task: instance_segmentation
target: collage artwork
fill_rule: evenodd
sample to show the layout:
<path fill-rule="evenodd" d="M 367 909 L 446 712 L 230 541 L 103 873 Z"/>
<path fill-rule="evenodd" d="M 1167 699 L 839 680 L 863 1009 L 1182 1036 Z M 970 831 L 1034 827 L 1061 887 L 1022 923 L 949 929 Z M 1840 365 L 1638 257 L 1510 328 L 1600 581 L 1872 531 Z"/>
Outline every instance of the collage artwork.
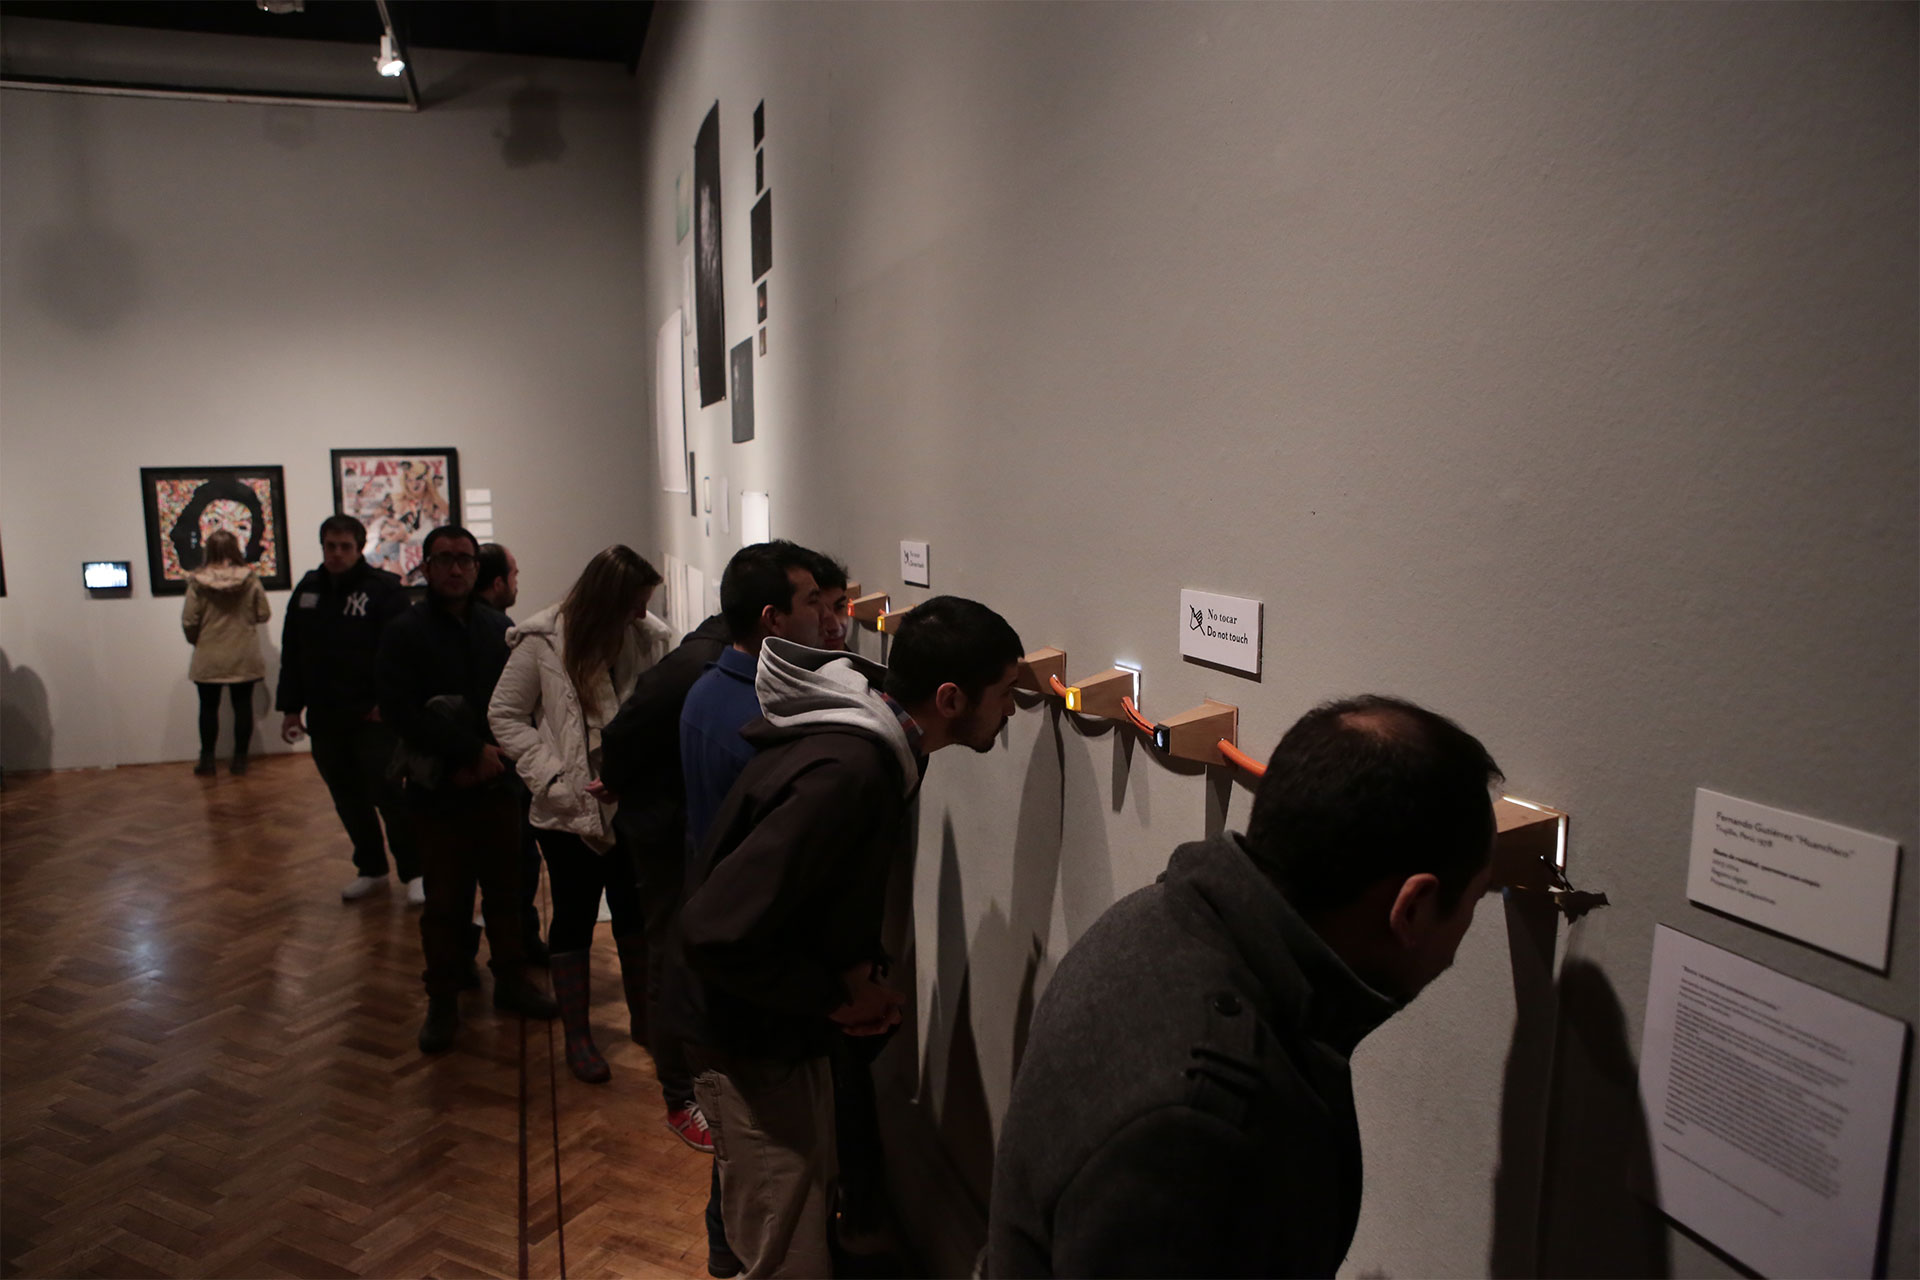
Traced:
<path fill-rule="evenodd" d="M 453 497 L 458 492 L 457 457 L 453 449 L 400 451 L 333 450 L 333 472 L 336 511 L 358 518 L 367 527 L 366 561 L 395 574 L 407 585 L 423 584 L 422 545 L 427 532 L 454 520 Z"/>
<path fill-rule="evenodd" d="M 284 481 L 279 467 L 259 468 L 145 468 L 142 474 L 152 588 L 156 595 L 184 594 L 187 574 L 203 565 L 205 541 L 217 530 L 228 530 L 238 539 L 244 557 L 270 589 L 284 589 L 291 579 L 284 552 L 286 533 Z"/>

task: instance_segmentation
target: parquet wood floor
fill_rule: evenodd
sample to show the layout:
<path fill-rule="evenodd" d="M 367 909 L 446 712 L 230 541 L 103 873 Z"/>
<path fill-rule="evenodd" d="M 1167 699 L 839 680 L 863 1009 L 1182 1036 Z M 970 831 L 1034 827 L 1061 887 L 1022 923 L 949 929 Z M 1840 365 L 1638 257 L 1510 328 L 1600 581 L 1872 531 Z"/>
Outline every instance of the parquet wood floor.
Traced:
<path fill-rule="evenodd" d="M 595 1028 L 615 1078 L 595 1087 L 571 1078 L 553 1026 L 493 1013 L 486 989 L 463 997 L 464 1024 L 453 1052 L 428 1060 L 413 1044 L 424 1010 L 416 916 L 400 888 L 348 905 L 337 890 L 352 875 L 347 842 L 312 764 L 301 755 L 258 759 L 248 777 L 193 778 L 186 764 L 8 777 L 0 801 L 0 1276 L 705 1276 L 704 1206 L 710 1162 L 667 1132 L 649 1056 L 627 1040 L 613 945 L 603 925 L 595 947 Z"/>

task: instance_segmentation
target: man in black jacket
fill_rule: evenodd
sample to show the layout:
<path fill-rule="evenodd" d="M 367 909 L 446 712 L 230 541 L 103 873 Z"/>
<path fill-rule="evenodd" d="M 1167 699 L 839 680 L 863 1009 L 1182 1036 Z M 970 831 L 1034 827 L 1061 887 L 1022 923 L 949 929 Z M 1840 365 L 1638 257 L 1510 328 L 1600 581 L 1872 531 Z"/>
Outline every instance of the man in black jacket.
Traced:
<path fill-rule="evenodd" d="M 1326 704 L 1305 715 L 1280 742 L 1258 789 L 1245 838 L 1229 833 L 1178 848 L 1160 881 L 1115 903 L 1064 957 L 1035 1012 L 995 1160 L 986 1273 L 995 1276 L 1331 1276 L 1346 1255 L 1360 1211 L 1361 1151 L 1348 1062 L 1356 1044 L 1449 966 L 1489 884 L 1494 821 L 1489 792 L 1501 774 L 1482 744 L 1449 720 L 1407 702 L 1374 696 Z"/>
<path fill-rule="evenodd" d="M 362 898 L 387 882 L 389 844 L 395 868 L 417 903 L 419 866 L 414 841 L 396 791 L 386 780 L 396 741 L 390 728 L 381 721 L 376 701 L 374 665 L 381 632 L 387 623 L 407 607 L 407 597 L 397 576 L 369 565 L 362 555 L 367 534 L 361 521 L 349 515 L 333 515 L 320 525 L 323 566 L 305 575 L 295 589 L 285 618 L 276 706 L 283 714 L 282 736 L 289 744 L 310 733 L 313 757 L 352 844 L 356 877 L 340 891 L 344 902 Z"/>
<path fill-rule="evenodd" d="M 862 659 L 768 639 L 754 680 L 763 715 L 743 732 L 759 749 L 723 803 L 692 872 L 694 888 L 682 912 L 683 945 L 702 1003 L 695 1035 L 696 1092 L 714 1132 L 727 1239 L 747 1275 L 832 1275 L 829 1233 L 835 1162 L 833 1096 L 828 1060 L 832 1036 L 882 1034 L 899 1022 L 903 995 L 886 987 L 879 929 L 889 870 L 912 842 L 911 805 L 930 753 L 953 744 L 989 751 L 1015 707 L 1011 691 L 1022 651 L 1017 634 L 998 614 L 972 601 L 940 596 L 913 609 L 896 633 L 889 670 Z"/>
<path fill-rule="evenodd" d="M 674 932 L 684 881 L 686 816 L 679 733 L 681 712 L 689 690 L 730 641 L 727 622 L 717 614 L 706 619 L 658 664 L 643 673 L 615 718 L 602 730 L 602 779 L 588 788 L 618 801 L 614 824 L 632 851 L 644 917 L 647 948 L 646 984 L 647 1039 L 663 1094 L 668 1128 L 695 1149 L 710 1153 L 713 1145 L 704 1118 L 697 1109 L 679 1021 L 665 1000 L 669 969 L 678 963 Z"/>
<path fill-rule="evenodd" d="M 450 526 L 433 529 L 423 543 L 428 597 L 388 625 L 376 660 L 380 713 L 397 730 L 406 751 L 406 793 L 420 846 L 426 900 L 420 923 L 429 1011 L 418 1040 L 423 1053 L 450 1048 L 459 1023 L 458 994 L 471 973 L 470 923 L 476 883 L 479 887 L 495 985 L 495 1008 L 549 1020 L 558 1014 L 553 1001 L 527 981 L 520 920 L 519 807 L 516 778 L 487 729 L 487 706 L 508 657 L 506 616 L 473 599 L 477 542 L 465 529 Z"/>

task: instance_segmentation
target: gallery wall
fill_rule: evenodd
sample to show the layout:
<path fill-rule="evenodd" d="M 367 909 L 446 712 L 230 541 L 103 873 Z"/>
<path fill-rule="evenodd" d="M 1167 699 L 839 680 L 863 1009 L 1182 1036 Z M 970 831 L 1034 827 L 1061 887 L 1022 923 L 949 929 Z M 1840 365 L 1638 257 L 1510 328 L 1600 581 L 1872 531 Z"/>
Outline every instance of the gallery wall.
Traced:
<path fill-rule="evenodd" d="M 139 497 L 141 466 L 276 465 L 284 467 L 294 576 L 318 565 L 317 524 L 333 510 L 328 451 L 343 446 L 450 446 L 458 450 L 462 485 L 493 490 L 497 534 L 521 559 L 523 613 L 556 599 L 594 551 L 614 540 L 645 541 L 645 359 L 632 80 L 620 67 L 415 51 L 428 108 L 417 115 L 308 107 L 142 100 L 12 91 L 0 95 L 0 531 L 8 595 L 0 603 L 0 761 L 10 770 L 189 759 L 197 749 L 179 597 L 151 597 Z M 133 561 L 133 598 L 89 600 L 79 578 L 83 558 Z M 256 694 L 261 748 L 282 749 L 269 707 L 287 593 L 272 594 L 268 686 Z M 243 41 L 256 68 L 276 42 Z"/>
<path fill-rule="evenodd" d="M 1684 883 L 1695 787 L 1718 789 L 1917 843 L 1916 626 L 1915 22 L 1910 6 L 755 6 L 662 6 L 639 71 L 646 332 L 684 305 L 691 238 L 677 239 L 675 195 L 703 118 L 719 103 L 727 344 L 756 336 L 748 213 L 757 196 L 752 111 L 765 101 L 765 183 L 774 196 L 766 355 L 755 357 L 756 439 L 732 444 L 728 402 L 701 409 L 687 358 L 688 448 L 735 509 L 690 516 L 683 494 L 657 508 L 655 543 L 714 578 L 738 543 L 741 490 L 770 492 L 773 531 L 841 553 L 865 586 L 911 604 L 896 567 L 900 539 L 931 542 L 932 587 L 990 601 L 1036 646 L 1065 648 L 1073 676 L 1138 661 L 1146 707 L 1162 715 L 1212 696 L 1240 705 L 1242 741 L 1262 754 L 1300 711 L 1334 694 L 1390 690 L 1447 711 L 1486 741 L 1518 793 L 1572 813 L 1571 879 L 1612 902 L 1571 925 L 1529 902 L 1488 902 L 1453 971 L 1362 1047 L 1353 1064 L 1367 1151 L 1366 1204 L 1348 1274 L 1733 1274 L 1730 1263 L 1641 1207 L 1647 1141 L 1632 1082 L 1655 925 L 1664 922 L 1910 1023 L 1916 1011 L 1915 875 L 1902 875 L 1888 975 L 1688 906 Z M 1220 776 L 1170 770 L 1125 732 L 1035 708 L 987 755 L 937 757 L 924 790 L 905 959 L 916 1015 L 886 1056 L 897 1197 L 910 1234 L 940 1275 L 970 1266 L 989 1159 L 1031 1006 L 1062 954 L 1113 899 L 1154 879 L 1176 843 L 1244 824 L 1250 792 Z M 1264 670 L 1257 680 L 1179 661 L 1176 611 L 1182 586 L 1265 602 Z M 1886 1264 L 1893 1275 L 1916 1269 L 1915 1123 L 1911 1106 L 1897 1136 Z"/>

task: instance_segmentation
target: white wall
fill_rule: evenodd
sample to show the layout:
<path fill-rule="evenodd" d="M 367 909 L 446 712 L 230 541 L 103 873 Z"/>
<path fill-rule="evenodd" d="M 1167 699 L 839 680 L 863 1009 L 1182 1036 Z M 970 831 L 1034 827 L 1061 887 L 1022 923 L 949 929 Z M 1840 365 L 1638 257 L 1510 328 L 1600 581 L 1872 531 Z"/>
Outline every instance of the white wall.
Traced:
<path fill-rule="evenodd" d="M 1453 714 L 1488 743 L 1520 793 L 1573 812 L 1572 877 L 1615 904 L 1532 945 L 1526 911 L 1487 909 L 1453 973 L 1363 1047 L 1354 1066 L 1367 1143 L 1367 1203 L 1349 1270 L 1397 1275 L 1553 1272 L 1728 1274 L 1725 1262 L 1644 1214 L 1621 1188 L 1633 1162 L 1631 1083 L 1654 924 L 1665 921 L 1910 1022 L 1916 1017 L 1915 875 L 1904 875 L 1889 978 L 1688 907 L 1683 886 L 1693 788 L 1702 784 L 1897 837 L 1912 857 L 1920 798 L 1916 708 L 1915 17 L 1907 6 L 662 6 L 641 69 L 646 325 L 682 304 L 672 193 L 708 106 L 721 102 L 729 343 L 750 334 L 751 109 L 764 97 L 775 217 L 768 356 L 757 362 L 758 440 L 731 445 L 725 403 L 690 414 L 701 471 L 773 493 L 775 531 L 845 554 L 867 587 L 895 589 L 898 539 L 931 540 L 936 589 L 984 598 L 1081 675 L 1123 656 L 1145 664 L 1145 705 L 1165 713 L 1214 695 L 1241 705 L 1244 741 L 1263 751 L 1311 703 L 1342 692 L 1393 690 Z M 1157 875 L 1172 847 L 1219 820 L 1211 783 L 1037 711 L 988 758 L 941 756 L 928 779 L 915 884 L 918 1093 L 973 1190 L 1006 1101 L 1026 993 L 1110 901 Z M 1178 661 L 1173 618 L 1183 584 L 1265 600 L 1267 674 L 1256 683 Z M 1913 1108 L 1898 1140 L 1890 1270 L 1916 1270 Z M 656 537 L 713 575 L 737 544 L 666 502 Z M 905 1205 L 936 1266 L 965 1266 L 968 1207 Z M 1225 821 L 1243 825 L 1248 792 L 1233 787 Z"/>
<path fill-rule="evenodd" d="M 294 576 L 318 564 L 317 525 L 332 509 L 328 451 L 335 447 L 452 445 L 459 450 L 463 485 L 494 489 L 498 534 L 521 559 L 523 612 L 558 597 L 594 550 L 619 539 L 646 546 L 647 351 L 640 281 L 633 81 L 616 67 L 415 52 L 428 108 L 416 116 L 332 109 L 115 99 L 14 91 L 0 95 L 0 370 L 0 517 L 9 595 L 0 605 L 0 759 L 11 769 L 179 760 L 197 750 L 179 598 L 150 598 L 138 490 L 140 466 L 278 464 L 285 468 Z M 135 599 L 89 601 L 78 578 L 87 557 L 134 561 Z M 284 592 L 262 639 L 276 660 Z M 255 741 L 278 750 L 274 717 Z"/>

